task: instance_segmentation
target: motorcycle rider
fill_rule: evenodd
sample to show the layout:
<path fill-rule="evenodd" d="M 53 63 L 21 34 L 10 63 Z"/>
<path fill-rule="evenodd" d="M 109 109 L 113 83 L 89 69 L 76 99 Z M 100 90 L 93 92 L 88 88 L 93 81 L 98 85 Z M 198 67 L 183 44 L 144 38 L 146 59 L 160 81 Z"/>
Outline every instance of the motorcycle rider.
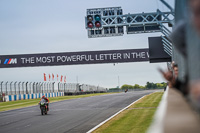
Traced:
<path fill-rule="evenodd" d="M 44 94 L 40 100 L 41 101 L 43 99 L 46 101 L 47 105 L 47 109 L 49 112 L 49 99 L 46 97 L 45 96 Z M 41 102 L 39 102 L 39 103 L 40 103 Z"/>

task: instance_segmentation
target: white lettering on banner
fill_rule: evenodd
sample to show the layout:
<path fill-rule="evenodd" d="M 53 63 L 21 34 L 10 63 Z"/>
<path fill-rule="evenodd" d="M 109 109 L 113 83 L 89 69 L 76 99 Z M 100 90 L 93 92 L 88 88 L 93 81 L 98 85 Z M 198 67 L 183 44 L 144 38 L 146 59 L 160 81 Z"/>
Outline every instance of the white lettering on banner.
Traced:
<path fill-rule="evenodd" d="M 81 59 L 81 55 L 77 55 L 77 61 L 83 61 Z"/>
<path fill-rule="evenodd" d="M 81 62 L 82 60 L 89 61 L 93 61 L 94 59 L 93 60 L 92 55 L 81 55 Z"/>
<path fill-rule="evenodd" d="M 63 62 L 61 63 L 68 62 L 75 62 L 88 61 L 86 62 L 93 61 L 97 61 L 112 60 L 129 59 L 138 58 L 142 58 L 144 59 L 149 56 L 148 52 L 129 52 L 127 53 L 114 53 L 100 54 L 90 55 L 92 54 L 87 55 L 83 54 L 84 55 L 80 55 L 60 56 L 49 56 L 37 57 L 21 58 L 22 62 L 22 64 L 26 64 L 41 63 L 46 63 Z M 12 59 L 12 63 L 17 63 L 17 59 L 13 60 Z M 1 61 L 0 59 L 0 63 L 1 65 Z"/>
<path fill-rule="evenodd" d="M 93 61 L 94 59 L 93 60 L 92 55 L 73 55 L 71 56 L 57 56 L 57 62 L 70 62 L 85 61 Z"/>
<path fill-rule="evenodd" d="M 117 55 L 117 59 L 122 59 L 121 54 L 122 53 L 118 53 Z"/>
<path fill-rule="evenodd" d="M 76 55 L 72 55 L 74 56 L 71 56 L 73 62 L 77 61 L 76 58 L 77 60 Z"/>
<path fill-rule="evenodd" d="M 141 58 L 145 58 L 145 52 L 141 52 Z"/>
<path fill-rule="evenodd" d="M 100 54 L 99 56 L 99 60 L 105 60 L 103 58 L 103 54 Z"/>
<path fill-rule="evenodd" d="M 134 53 L 131 53 L 134 59 L 135 58 L 145 58 L 145 52 L 139 52 L 141 53 L 136 52 L 132 52 Z"/>
<path fill-rule="evenodd" d="M 99 60 L 97 55 L 95 55 L 95 60 Z"/>
<path fill-rule="evenodd" d="M 146 59 L 146 55 L 148 58 L 149 56 L 148 52 L 132 52 L 128 53 L 110 53 L 104 54 L 86 55 L 79 55 L 61 56 L 51 56 L 37 57 L 21 58 L 22 62 L 22 64 L 26 64 L 41 63 L 46 63 L 63 62 L 75 62 L 88 61 L 86 62 L 92 61 L 96 61 L 113 60 L 125 59 L 142 58 Z M 17 59 L 13 59 L 11 63 L 17 63 Z M 0 63 L 1 65 L 1 61 L 0 59 Z"/>
<path fill-rule="evenodd" d="M 112 54 L 103 54 L 95 55 L 95 59 L 98 60 L 113 60 L 122 59 L 122 57 L 121 53 L 114 53 Z"/>
<path fill-rule="evenodd" d="M 31 58 L 21 58 L 22 62 L 22 64 L 27 64 L 28 63 L 32 64 L 35 63 L 34 57 L 29 57 Z"/>
<path fill-rule="evenodd" d="M 54 62 L 55 56 L 49 56 L 45 57 L 36 57 L 36 63 L 49 63 Z"/>
<path fill-rule="evenodd" d="M 57 62 L 62 61 L 60 62 L 72 61 L 72 56 L 70 57 L 71 56 L 67 57 L 69 56 L 57 56 Z"/>
<path fill-rule="evenodd" d="M 65 56 L 61 56 L 57 56 L 57 63 L 60 59 L 63 63 L 65 61 L 66 60 Z M 61 57 L 64 57 L 64 61 L 63 60 L 63 58 Z"/>
<path fill-rule="evenodd" d="M 33 54 L 21 55 L 3 56 L 0 55 L 0 68 L 13 67 L 23 67 L 40 66 L 69 65 L 85 64 L 106 63 L 119 62 L 117 63 L 126 62 L 132 62 L 145 61 L 149 61 L 149 54 L 148 49 L 128 49 L 126 50 L 114 50 L 98 51 L 74 52 L 66 53 L 68 52 L 62 53 L 49 53 Z M 11 65 L 6 65 L 8 64 L 13 64 Z"/>
<path fill-rule="evenodd" d="M 130 53 L 124 53 L 123 55 L 124 59 L 130 59 Z"/>

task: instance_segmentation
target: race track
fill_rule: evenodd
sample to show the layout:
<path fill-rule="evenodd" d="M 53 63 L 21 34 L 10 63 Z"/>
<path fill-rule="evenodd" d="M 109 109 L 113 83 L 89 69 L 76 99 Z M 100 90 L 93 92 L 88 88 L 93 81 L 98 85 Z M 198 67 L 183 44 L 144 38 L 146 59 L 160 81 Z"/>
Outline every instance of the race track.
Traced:
<path fill-rule="evenodd" d="M 0 112 L 0 133 L 37 133 L 41 132 L 50 133 L 84 133 L 88 131 L 123 108 L 127 106 L 141 97 L 148 94 L 155 92 L 152 90 L 150 91 L 136 91 L 125 93 L 120 93 L 89 97 L 62 101 L 60 102 L 50 103 L 50 110 L 47 115 L 42 116 L 40 112 L 39 106 L 34 106 L 10 111 Z"/>

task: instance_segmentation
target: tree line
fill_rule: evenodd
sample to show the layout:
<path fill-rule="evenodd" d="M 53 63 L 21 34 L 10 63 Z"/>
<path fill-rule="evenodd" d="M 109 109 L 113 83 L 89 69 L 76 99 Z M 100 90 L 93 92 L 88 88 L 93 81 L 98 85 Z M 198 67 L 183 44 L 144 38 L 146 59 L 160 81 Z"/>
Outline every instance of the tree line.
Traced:
<path fill-rule="evenodd" d="M 168 84 L 164 82 L 160 83 L 147 82 L 145 86 L 142 86 L 138 84 L 133 85 L 129 85 L 125 84 L 121 86 L 121 89 L 164 89 L 167 85 Z"/>

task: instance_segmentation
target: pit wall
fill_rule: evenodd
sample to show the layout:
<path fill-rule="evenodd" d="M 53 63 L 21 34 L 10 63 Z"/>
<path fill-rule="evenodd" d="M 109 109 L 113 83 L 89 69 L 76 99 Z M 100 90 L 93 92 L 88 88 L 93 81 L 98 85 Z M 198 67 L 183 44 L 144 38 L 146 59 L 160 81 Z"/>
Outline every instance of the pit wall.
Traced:
<path fill-rule="evenodd" d="M 5 95 L 7 96 L 3 97 L 3 101 L 7 102 L 10 101 L 24 100 L 27 99 L 34 99 L 41 98 L 44 94 L 47 98 L 51 97 L 55 97 L 64 96 L 64 92 L 53 92 L 51 93 L 41 93 L 29 94 L 25 94 L 11 95 Z"/>

